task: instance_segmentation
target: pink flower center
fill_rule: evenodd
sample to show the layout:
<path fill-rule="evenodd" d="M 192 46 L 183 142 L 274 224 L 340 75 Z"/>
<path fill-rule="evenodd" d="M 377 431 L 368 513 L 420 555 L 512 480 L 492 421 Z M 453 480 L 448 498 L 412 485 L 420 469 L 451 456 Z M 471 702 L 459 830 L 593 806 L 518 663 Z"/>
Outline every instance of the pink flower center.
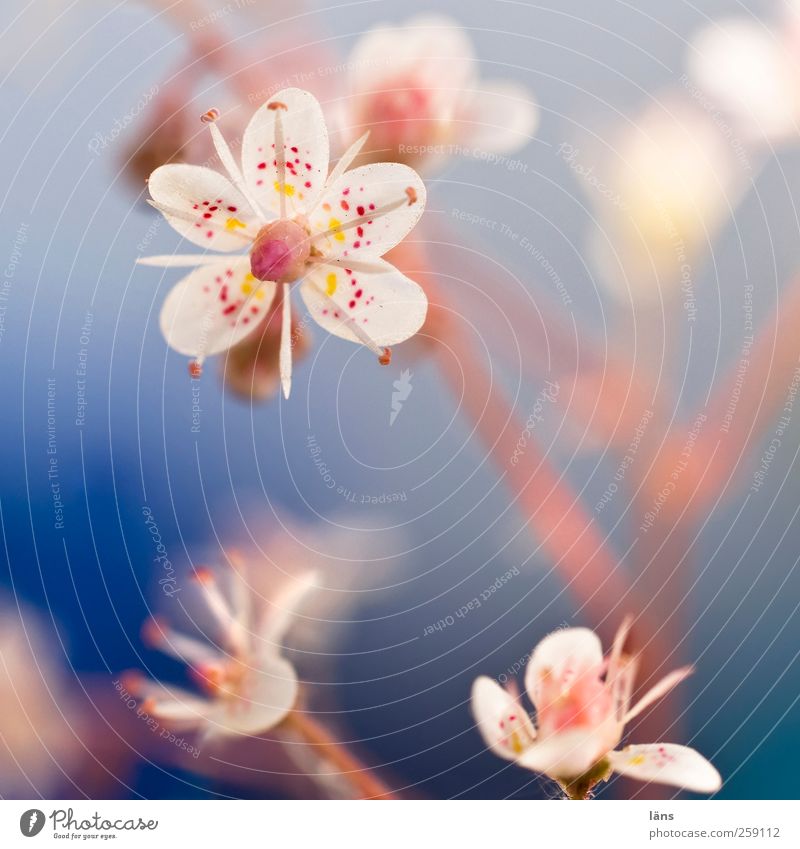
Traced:
<path fill-rule="evenodd" d="M 562 732 L 578 728 L 591 728 L 599 726 L 607 719 L 612 709 L 612 699 L 609 689 L 601 678 L 603 667 L 586 670 L 580 673 L 571 684 L 564 686 L 564 682 L 556 680 L 548 675 L 542 682 L 540 701 L 537 705 L 537 725 L 543 735 Z"/>
<path fill-rule="evenodd" d="M 418 80 L 411 78 L 400 78 L 382 84 L 382 89 L 368 94 L 363 102 L 362 111 L 363 121 L 371 130 L 371 145 L 400 159 L 408 158 L 408 152 L 404 148 L 432 145 L 440 141 L 440 121 L 429 91 Z"/>
<path fill-rule="evenodd" d="M 287 219 L 281 219 L 263 226 L 254 240 L 250 256 L 252 273 L 258 280 L 282 283 L 290 283 L 302 276 L 310 254 L 310 244 L 308 232 L 298 222 Z"/>

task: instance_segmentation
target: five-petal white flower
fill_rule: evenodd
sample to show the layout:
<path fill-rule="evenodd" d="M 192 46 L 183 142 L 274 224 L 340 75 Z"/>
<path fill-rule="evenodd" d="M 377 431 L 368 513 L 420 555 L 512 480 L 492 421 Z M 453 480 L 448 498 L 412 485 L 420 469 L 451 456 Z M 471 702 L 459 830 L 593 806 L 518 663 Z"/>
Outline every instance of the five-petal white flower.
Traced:
<path fill-rule="evenodd" d="M 160 326 L 171 347 L 194 358 L 193 373 L 199 373 L 204 358 L 232 347 L 261 324 L 278 290 L 282 286 L 282 340 L 279 360 L 282 386 L 287 398 L 291 387 L 291 323 L 289 284 L 300 280 L 300 292 L 311 317 L 331 334 L 365 345 L 385 363 L 389 346 L 407 340 L 422 326 L 428 308 L 424 290 L 380 257 L 408 235 L 425 208 L 425 186 L 414 170 L 400 163 L 378 163 L 348 170 L 367 136 L 354 143 L 328 175 L 329 153 L 328 135 L 320 105 L 310 93 L 295 88 L 281 91 L 255 113 L 243 136 L 240 168 L 216 125 L 216 109 L 205 114 L 218 155 L 229 176 L 201 166 L 171 163 L 157 168 L 148 179 L 152 203 L 178 232 L 195 244 L 232 255 L 168 255 L 140 259 L 144 265 L 197 267 L 169 293 L 161 313 Z"/>
<path fill-rule="evenodd" d="M 630 701 L 637 664 L 635 659 L 622 652 L 631 623 L 627 619 L 619 630 L 608 658 L 604 659 L 599 638 L 587 628 L 562 629 L 544 638 L 533 651 L 526 670 L 525 688 L 536 709 L 535 726 L 515 696 L 488 677 L 481 676 L 473 683 L 472 708 L 476 723 L 487 745 L 494 753 L 525 768 L 550 776 L 565 786 L 580 784 L 584 789 L 616 772 L 641 780 L 669 784 L 698 792 L 714 792 L 722 785 L 718 771 L 692 748 L 669 743 L 632 745 L 615 752 L 627 723 L 693 672 L 689 666 L 668 674 L 631 708 Z"/>
<path fill-rule="evenodd" d="M 372 28 L 358 40 L 348 60 L 350 94 L 343 117 L 346 132 L 352 133 L 353 128 L 370 127 L 372 144 L 379 151 L 389 151 L 400 160 L 423 164 L 428 168 L 455 152 L 478 159 L 511 153 L 528 143 L 538 124 L 538 109 L 529 88 L 510 79 L 481 80 L 473 47 L 465 29 L 447 16 L 423 13 L 400 25 L 382 25 Z"/>
<path fill-rule="evenodd" d="M 162 621 L 154 619 L 147 624 L 144 634 L 147 643 L 187 664 L 192 677 L 207 695 L 202 696 L 177 687 L 150 680 L 136 674 L 127 678 L 126 686 L 133 695 L 142 699 L 142 709 L 150 716 L 174 727 L 189 730 L 204 730 L 206 737 L 262 733 L 278 725 L 294 707 L 298 696 L 298 677 L 293 665 L 281 655 L 281 646 L 295 611 L 314 585 L 314 572 L 294 579 L 266 605 L 238 571 L 231 572 L 231 585 L 224 590 L 211 569 L 202 568 L 195 573 L 195 582 L 203 599 L 205 610 L 195 610 L 197 622 L 210 617 L 209 633 L 198 639 L 175 630 Z"/>

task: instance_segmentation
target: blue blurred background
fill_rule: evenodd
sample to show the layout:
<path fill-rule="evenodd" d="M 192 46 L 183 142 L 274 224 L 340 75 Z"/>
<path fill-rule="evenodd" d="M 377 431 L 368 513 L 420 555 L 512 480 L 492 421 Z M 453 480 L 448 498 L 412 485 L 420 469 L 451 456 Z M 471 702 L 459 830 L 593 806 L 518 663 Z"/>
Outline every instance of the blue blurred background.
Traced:
<path fill-rule="evenodd" d="M 532 538 L 435 368 L 422 357 L 411 363 L 413 391 L 390 430 L 391 392 L 402 363 L 380 370 L 368 353 L 316 331 L 314 354 L 297 365 L 292 399 L 252 406 L 226 395 L 211 363 L 201 385 L 199 432 L 192 432 L 192 396 L 184 359 L 167 350 L 158 328 L 158 309 L 178 273 L 134 266 L 138 255 L 174 252 L 179 238 L 148 209 L 122 167 L 136 122 L 98 151 L 90 146 L 181 62 L 186 41 L 168 19 L 142 4 L 6 0 L 1 16 L 3 132 L 0 142 L 0 262 L 7 280 L 0 347 L 2 391 L 2 583 L 8 593 L 51 619 L 63 642 L 51 641 L 52 656 L 78 676 L 112 677 L 132 666 L 169 676 L 175 668 L 142 645 L 138 631 L 151 610 L 159 576 L 142 508 L 149 507 L 173 562 L 181 566 L 221 555 L 227 545 L 261 544 L 284 523 L 316 521 L 306 543 L 308 563 L 337 568 L 337 551 L 314 552 L 330 527 L 347 530 L 334 538 L 370 554 L 351 577 L 347 624 L 336 626 L 336 650 L 325 659 L 335 720 L 375 764 L 384 765 L 410 792 L 438 797 L 543 797 L 553 792 L 538 780 L 485 752 L 468 711 L 469 683 L 478 674 L 502 675 L 546 633 L 564 623 L 588 624 Z M 532 88 L 542 111 L 538 135 L 517 155 L 525 172 L 467 158 L 453 161 L 430 181 L 429 216 L 447 223 L 518 276 L 527 296 L 603 335 L 611 306 L 581 254 L 591 212 L 574 175 L 555 151 L 560 143 L 634 113 L 659 89 L 680 79 L 689 33 L 716 15 L 746 11 L 765 18 L 780 4 L 710 0 L 699 8 L 685 1 L 552 0 L 548 2 L 436 3 L 469 30 L 484 75 L 516 78 Z M 756 497 L 732 494 L 701 524 L 687 654 L 699 670 L 686 686 L 686 740 L 712 759 L 726 779 L 721 798 L 796 798 L 799 783 L 792 753 L 800 741 L 798 637 L 800 596 L 797 457 L 800 428 L 792 421 L 771 474 Z M 796 271 L 798 149 L 772 155 L 737 211 L 737 226 L 724 228 L 697 279 L 699 333 L 680 403 L 690 406 L 707 393 L 719 344 L 723 360 L 737 350 L 717 295 L 747 275 L 758 284 L 757 317 L 768 314 L 779 286 Z M 343 58 L 363 30 L 383 20 L 400 21 L 429 4 L 397 1 L 330 5 L 314 10 L 313 26 Z M 509 223 L 545 250 L 573 298 L 569 310 L 554 303 L 538 265 L 503 234 L 454 220 L 464 210 Z M 551 442 L 546 446 L 591 505 L 600 497 L 618 460 Z M 178 797 L 237 792 L 176 771 L 141 765 L 127 795 Z M 314 435 L 337 486 L 360 495 L 403 494 L 392 504 L 352 503 L 325 485 L 309 451 L 308 435 Z M 442 631 L 424 636 L 426 627 L 449 616 L 514 567 L 519 570 L 484 606 Z M 498 358 L 497 371 L 524 411 L 540 389 Z M 229 15 L 235 33 L 262 25 L 253 9 Z M 205 109 L 223 96 L 217 81 L 197 80 Z M 610 537 L 619 550 L 626 548 L 624 523 Z M 58 482 L 63 518 L 54 508 L 53 483 Z M 85 366 L 85 419 L 78 409 Z"/>

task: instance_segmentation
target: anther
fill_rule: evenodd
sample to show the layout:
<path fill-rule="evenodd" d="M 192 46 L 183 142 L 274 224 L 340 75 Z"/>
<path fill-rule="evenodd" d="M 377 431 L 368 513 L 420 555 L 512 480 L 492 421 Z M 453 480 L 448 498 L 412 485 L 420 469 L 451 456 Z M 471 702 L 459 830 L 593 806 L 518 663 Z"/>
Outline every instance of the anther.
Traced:
<path fill-rule="evenodd" d="M 405 189 L 405 193 L 408 198 L 408 205 L 411 206 L 418 201 L 416 190 L 410 186 Z"/>
<path fill-rule="evenodd" d="M 211 108 L 200 117 L 200 121 L 203 123 L 213 123 L 217 121 L 220 116 L 220 111 L 216 108 Z"/>
<path fill-rule="evenodd" d="M 199 360 L 194 360 L 189 363 L 188 369 L 189 373 L 192 378 L 197 379 L 201 377 L 203 372 L 203 367 Z"/>
<path fill-rule="evenodd" d="M 390 347 L 384 347 L 382 353 L 378 359 L 379 364 L 383 366 L 387 366 L 391 364 L 392 354 Z"/>
<path fill-rule="evenodd" d="M 267 108 L 273 111 L 280 109 L 286 111 L 287 111 L 287 106 L 282 102 L 277 101 L 273 101 L 267 104 Z"/>

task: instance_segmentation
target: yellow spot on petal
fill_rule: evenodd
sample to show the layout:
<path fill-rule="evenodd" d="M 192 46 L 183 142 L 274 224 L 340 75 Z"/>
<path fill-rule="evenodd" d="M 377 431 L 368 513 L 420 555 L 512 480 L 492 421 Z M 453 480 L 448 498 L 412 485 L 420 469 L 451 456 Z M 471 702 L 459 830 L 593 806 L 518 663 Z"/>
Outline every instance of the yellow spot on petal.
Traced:
<path fill-rule="evenodd" d="M 332 296 L 335 292 L 337 287 L 337 278 L 335 273 L 331 272 L 326 276 L 327 292 L 328 296 Z"/>
<path fill-rule="evenodd" d="M 253 290 L 252 284 L 246 282 L 241 285 L 241 292 L 246 295 L 249 295 Z"/>
<path fill-rule="evenodd" d="M 633 757 L 629 759 L 629 765 L 638 766 L 645 762 L 645 756 L 640 754 Z"/>
<path fill-rule="evenodd" d="M 263 300 L 265 296 L 264 290 L 263 289 L 259 289 L 255 294 L 255 298 L 258 300 Z"/>
<path fill-rule="evenodd" d="M 226 221 L 225 226 L 227 230 L 232 231 L 238 228 L 246 228 L 246 224 L 234 217 L 229 217 Z"/>
<path fill-rule="evenodd" d="M 295 188 L 293 185 L 286 183 L 282 186 L 277 180 L 274 184 L 275 191 L 279 193 L 283 192 L 283 194 L 289 197 L 293 196 L 295 192 Z"/>
<path fill-rule="evenodd" d="M 341 220 L 331 217 L 329 221 L 328 229 L 333 231 L 333 238 L 338 241 L 345 241 L 345 234 L 337 229 L 341 226 Z"/>
<path fill-rule="evenodd" d="M 255 277 L 251 272 L 247 272 L 244 278 L 245 282 L 251 283 L 255 281 Z"/>

